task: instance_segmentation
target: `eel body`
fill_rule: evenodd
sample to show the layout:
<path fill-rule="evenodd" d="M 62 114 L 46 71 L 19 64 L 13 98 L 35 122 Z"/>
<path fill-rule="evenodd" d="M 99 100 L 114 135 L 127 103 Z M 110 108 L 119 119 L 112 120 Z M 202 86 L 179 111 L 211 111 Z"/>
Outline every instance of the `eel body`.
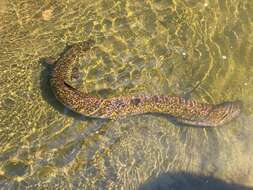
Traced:
<path fill-rule="evenodd" d="M 92 49 L 94 45 L 94 41 L 90 40 L 84 42 L 73 44 L 64 52 L 54 64 L 54 69 L 50 81 L 51 87 L 56 97 L 63 105 L 76 112 L 90 117 L 114 119 L 126 116 L 148 113 L 157 113 L 166 114 L 174 118 L 177 122 L 190 125 L 199 126 L 220 126 L 230 121 L 239 115 L 242 106 L 240 101 L 224 102 L 216 105 L 203 103 L 198 102 L 194 100 L 190 100 L 177 96 L 159 95 L 149 96 L 145 95 L 127 96 L 122 96 L 104 99 L 93 96 L 88 93 L 84 93 L 73 87 L 69 83 L 72 71 L 77 59 L 81 56 L 85 56 L 88 51 Z"/>

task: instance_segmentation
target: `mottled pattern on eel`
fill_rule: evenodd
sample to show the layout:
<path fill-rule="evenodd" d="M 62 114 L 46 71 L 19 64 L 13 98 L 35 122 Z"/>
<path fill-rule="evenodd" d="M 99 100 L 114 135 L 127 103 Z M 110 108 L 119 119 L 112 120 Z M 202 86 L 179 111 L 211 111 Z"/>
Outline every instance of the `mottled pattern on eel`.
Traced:
<path fill-rule="evenodd" d="M 167 114 L 175 119 L 177 122 L 197 126 L 219 126 L 228 122 L 240 114 L 241 106 L 241 101 L 226 102 L 215 105 L 197 102 L 193 100 L 187 100 L 181 97 L 175 96 L 162 95 L 148 96 L 144 95 L 130 96 L 123 96 L 104 99 L 93 96 L 87 93 L 84 93 L 71 86 L 68 81 L 69 81 L 76 61 L 80 56 L 85 56 L 89 50 L 92 50 L 94 45 L 94 41 L 91 40 L 71 45 L 66 49 L 55 63 L 54 70 L 50 81 L 52 89 L 57 99 L 68 108 L 76 112 L 84 115 L 93 117 L 114 119 L 125 116 L 149 113 L 156 113 Z"/>

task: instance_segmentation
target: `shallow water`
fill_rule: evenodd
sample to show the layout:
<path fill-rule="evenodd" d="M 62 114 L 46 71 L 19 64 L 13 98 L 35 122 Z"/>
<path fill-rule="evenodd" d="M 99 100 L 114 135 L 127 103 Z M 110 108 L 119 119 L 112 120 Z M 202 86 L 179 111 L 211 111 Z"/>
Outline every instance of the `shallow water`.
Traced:
<path fill-rule="evenodd" d="M 199 176 L 211 176 L 224 182 L 253 187 L 253 150 L 251 146 L 253 142 L 253 74 L 253 26 L 253 1 L 249 0 L 183 0 L 127 0 L 115 1 L 110 0 L 58 1 L 43 0 L 33 1 L 28 0 L 16 1 L 1 0 L 0 5 L 0 104 L 0 185 L 2 189 L 78 189 L 145 189 L 152 185 L 151 181 L 165 173 L 185 172 Z M 90 39 L 96 39 L 97 51 L 89 55 L 82 67 L 82 80 L 72 82 L 84 91 L 91 91 L 102 96 L 112 96 L 130 94 L 175 94 L 210 103 L 218 103 L 223 101 L 241 99 L 245 106 L 239 118 L 221 128 L 195 128 L 172 124 L 166 117 L 147 115 L 131 117 L 115 121 L 93 119 L 80 116 L 68 110 L 55 100 L 48 84 L 51 69 L 41 63 L 44 57 L 57 57 L 68 44 Z M 174 177 L 168 176 L 170 181 L 184 180 L 185 175 Z"/>

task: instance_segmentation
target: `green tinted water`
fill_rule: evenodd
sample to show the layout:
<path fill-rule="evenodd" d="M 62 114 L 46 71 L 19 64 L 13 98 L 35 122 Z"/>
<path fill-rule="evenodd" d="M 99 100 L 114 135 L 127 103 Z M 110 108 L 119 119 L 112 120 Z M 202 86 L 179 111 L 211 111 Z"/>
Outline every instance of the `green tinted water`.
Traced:
<path fill-rule="evenodd" d="M 251 146 L 253 142 L 252 134 L 253 110 L 253 44 L 253 0 L 200 0 L 145 0 L 139 1 L 131 0 L 111 1 L 113 0 L 57 1 L 44 0 L 36 1 L 25 0 L 19 1 L 1 0 L 0 5 L 0 119 L 0 185 L 5 189 L 29 188 L 54 189 L 136 189 L 143 183 L 163 173 L 183 171 L 200 175 L 210 175 L 229 182 L 253 186 L 253 150 Z M 82 81 L 72 81 L 84 91 L 102 91 L 99 95 L 112 96 L 130 94 L 175 94 L 189 97 L 202 102 L 217 103 L 227 100 L 241 99 L 244 103 L 244 110 L 238 119 L 221 128 L 210 129 L 204 128 L 193 128 L 175 125 L 166 118 L 148 115 L 132 117 L 116 121 L 105 121 L 81 117 L 67 110 L 55 100 L 48 85 L 49 71 L 41 62 L 42 57 L 57 57 L 67 44 L 90 39 L 96 39 L 98 50 L 87 58 L 82 70 Z"/>

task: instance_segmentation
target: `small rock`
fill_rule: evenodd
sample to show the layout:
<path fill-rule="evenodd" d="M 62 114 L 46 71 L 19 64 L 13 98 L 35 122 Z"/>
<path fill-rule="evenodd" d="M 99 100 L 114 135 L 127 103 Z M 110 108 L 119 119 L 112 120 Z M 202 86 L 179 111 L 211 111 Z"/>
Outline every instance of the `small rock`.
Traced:
<path fill-rule="evenodd" d="M 226 60 L 227 58 L 228 57 L 224 55 L 223 54 L 222 59 Z"/>
<path fill-rule="evenodd" d="M 49 10 L 46 10 L 42 12 L 42 16 L 43 20 L 47 21 L 51 20 L 53 14 L 53 10 L 51 9 L 47 9 Z"/>

